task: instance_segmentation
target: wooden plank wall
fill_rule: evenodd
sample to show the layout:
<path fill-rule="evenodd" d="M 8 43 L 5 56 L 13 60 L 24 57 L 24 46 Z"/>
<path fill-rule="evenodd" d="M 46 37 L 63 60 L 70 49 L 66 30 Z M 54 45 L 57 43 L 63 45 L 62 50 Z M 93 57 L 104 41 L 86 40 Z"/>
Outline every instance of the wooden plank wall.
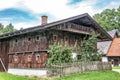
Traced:
<path fill-rule="evenodd" d="M 0 42 L 0 58 L 2 59 L 3 63 L 4 64 L 6 69 L 8 69 L 8 60 L 9 62 L 8 54 L 7 54 L 9 51 L 9 41 L 5 40 L 1 41 Z M 0 71 L 5 71 L 1 63 L 0 64 Z"/>
<path fill-rule="evenodd" d="M 16 37 L 10 40 L 10 44 L 9 55 L 9 68 L 43 68 L 45 65 L 44 64 L 49 56 L 47 53 L 48 45 L 46 36 L 39 34 L 39 35 L 32 33 L 35 35 L 28 35 L 24 36 Z"/>
<path fill-rule="evenodd" d="M 45 63 L 48 57 L 48 54 L 44 52 L 39 52 L 41 53 L 38 52 L 36 53 L 25 53 L 24 55 L 24 53 L 13 55 L 9 55 L 9 60 L 10 58 L 9 63 L 9 68 L 44 68 L 45 67 Z"/>
<path fill-rule="evenodd" d="M 72 48 L 74 52 L 76 51 L 76 47 L 81 46 L 81 42 L 85 36 L 84 34 L 80 34 L 72 32 L 60 30 L 55 30 L 57 29 L 53 27 L 48 30 L 42 31 L 41 32 L 39 31 L 35 33 L 23 35 L 21 36 L 11 38 L 9 42 L 10 42 L 9 57 L 9 67 L 12 68 L 41 68 L 45 66 L 45 63 L 49 57 L 49 54 L 48 56 L 47 52 L 49 45 L 51 45 L 55 43 L 58 44 L 67 45 L 71 47 L 72 47 Z M 73 47 L 76 45 L 76 46 L 74 49 Z M 88 31 L 90 30 L 88 29 L 87 29 Z M 76 24 L 75 26 L 77 26 Z M 40 56 L 37 56 L 38 55 Z"/>
<path fill-rule="evenodd" d="M 64 45 L 66 44 L 67 45 L 71 47 L 74 47 L 75 44 L 77 44 L 77 46 L 81 46 L 82 37 L 84 37 L 82 34 L 81 36 L 77 34 L 64 31 L 61 31 L 51 30 L 49 31 L 48 31 L 46 35 L 42 36 L 39 36 L 39 38 L 37 41 L 37 36 L 36 35 L 32 36 L 25 36 L 24 38 L 24 36 L 20 38 L 18 37 L 17 39 L 17 37 L 10 40 L 9 58 L 9 67 L 12 68 L 40 68 L 45 67 L 45 63 L 46 61 L 49 57 L 48 53 L 47 55 L 48 46 L 54 44 L 54 43 L 59 44 L 57 43 Z M 29 38 L 31 38 L 30 40 L 29 42 Z M 40 58 L 38 59 L 37 57 L 38 57 Z M 75 52 L 74 48 L 73 49 Z M 40 55 L 38 56 L 36 55 Z"/>
<path fill-rule="evenodd" d="M 9 53 L 19 52 L 17 53 L 21 52 L 19 53 L 24 52 L 28 52 L 37 51 L 41 51 L 42 49 L 42 51 L 47 49 L 47 41 L 46 37 L 40 37 L 38 38 L 40 39 L 36 40 L 37 35 L 36 37 L 32 37 L 18 38 L 12 39 L 10 42 L 10 46 Z M 28 39 L 29 39 L 29 40 L 28 41 Z"/>

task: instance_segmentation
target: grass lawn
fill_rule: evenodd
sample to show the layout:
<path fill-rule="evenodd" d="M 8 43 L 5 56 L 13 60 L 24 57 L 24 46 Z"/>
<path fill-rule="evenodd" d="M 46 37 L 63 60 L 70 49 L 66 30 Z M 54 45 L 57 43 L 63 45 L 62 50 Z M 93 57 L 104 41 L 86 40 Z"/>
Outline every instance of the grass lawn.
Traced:
<path fill-rule="evenodd" d="M 112 67 L 112 69 L 120 69 L 120 66 L 115 66 L 117 67 Z"/>
<path fill-rule="evenodd" d="M 116 72 L 112 71 L 93 71 L 95 72 L 91 72 L 79 74 L 75 74 L 67 76 L 65 76 L 61 78 L 53 78 L 49 79 L 34 77 L 30 77 L 32 78 L 27 77 L 23 76 L 25 77 L 21 76 L 18 76 L 6 73 L 0 73 L 0 80 L 120 80 L 120 74 Z"/>
<path fill-rule="evenodd" d="M 116 72 L 112 71 L 93 71 L 95 72 L 90 72 L 81 74 L 77 74 L 66 76 L 60 79 L 60 78 L 53 79 L 56 80 L 120 80 L 120 74 Z"/>
<path fill-rule="evenodd" d="M 0 75 L 0 80 L 49 80 L 44 78 L 39 78 L 35 76 L 33 77 L 21 76 L 14 75 L 7 73 L 1 72 Z"/>
<path fill-rule="evenodd" d="M 13 74 L 3 73 L 4 72 L 0 73 L 0 80 L 29 80 L 29 78 L 27 77 L 22 77 L 24 76 L 20 77 L 22 76 L 11 75 Z"/>

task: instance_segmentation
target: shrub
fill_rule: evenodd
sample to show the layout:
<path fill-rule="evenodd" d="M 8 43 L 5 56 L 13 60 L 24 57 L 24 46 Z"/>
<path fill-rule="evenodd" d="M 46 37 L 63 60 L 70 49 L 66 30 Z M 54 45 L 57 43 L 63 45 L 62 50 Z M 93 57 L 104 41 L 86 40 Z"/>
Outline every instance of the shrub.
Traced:
<path fill-rule="evenodd" d="M 72 62 L 72 49 L 65 45 L 66 46 L 59 45 L 55 45 L 55 44 L 48 47 L 50 48 L 48 52 L 49 53 L 51 57 L 48 59 L 47 64 L 48 65 L 55 64 L 68 63 Z"/>

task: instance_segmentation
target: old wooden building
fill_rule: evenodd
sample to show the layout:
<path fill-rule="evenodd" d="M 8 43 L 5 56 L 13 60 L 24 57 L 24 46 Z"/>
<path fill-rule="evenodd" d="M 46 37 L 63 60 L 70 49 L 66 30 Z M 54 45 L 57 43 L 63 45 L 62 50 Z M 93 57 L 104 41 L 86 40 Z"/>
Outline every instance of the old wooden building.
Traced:
<path fill-rule="evenodd" d="M 85 36 L 89 36 L 93 31 L 96 34 L 100 34 L 98 38 L 100 39 L 98 40 L 110 40 L 112 39 L 110 35 L 104 30 L 100 27 L 98 23 L 94 20 L 86 13 L 84 14 L 72 17 L 54 22 L 50 23 L 47 23 L 47 16 L 42 16 L 42 24 L 38 26 L 35 26 L 31 28 L 21 30 L 6 34 L 2 35 L 0 35 L 0 57 L 1 61 L 0 66 L 0 71 L 4 71 L 5 69 L 12 68 L 40 68 L 45 67 L 45 63 L 49 57 L 49 53 L 47 53 L 48 47 L 48 46 L 53 44 L 54 43 L 58 43 L 63 45 L 66 44 L 71 47 L 73 47 L 77 42 L 77 46 L 80 46 L 82 41 Z M 74 53 L 74 48 L 73 51 Z"/>

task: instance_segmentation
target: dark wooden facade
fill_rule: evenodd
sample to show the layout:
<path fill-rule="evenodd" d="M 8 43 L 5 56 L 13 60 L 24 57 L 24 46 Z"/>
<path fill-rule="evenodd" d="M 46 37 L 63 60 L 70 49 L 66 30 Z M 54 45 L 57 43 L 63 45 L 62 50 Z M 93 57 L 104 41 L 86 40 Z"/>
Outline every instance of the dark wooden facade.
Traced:
<path fill-rule="evenodd" d="M 85 36 L 89 36 L 90 33 L 92 29 L 87 27 L 80 26 L 74 24 L 74 26 L 72 26 L 73 24 L 70 26 L 70 22 L 69 24 L 65 24 L 57 25 L 51 28 L 44 30 L 42 30 L 27 34 L 19 36 L 14 37 L 10 39 L 9 52 L 9 67 L 12 68 L 40 68 L 44 67 L 46 61 L 49 57 L 48 52 L 47 54 L 48 46 L 53 44 L 55 44 L 53 43 L 58 44 L 58 43 L 63 45 L 64 46 L 65 44 L 71 47 L 75 47 L 74 46 L 76 43 L 78 47 L 79 46 L 81 45 L 81 42 Z M 80 30 L 79 32 L 78 30 L 79 26 L 80 28 L 82 32 L 82 34 L 80 34 Z M 74 30 L 78 32 L 78 33 L 74 32 Z M 75 51 L 75 49 L 72 50 Z M 82 30 L 83 29 L 85 30 Z"/>
<path fill-rule="evenodd" d="M 95 27 L 95 23 L 94 25 L 90 25 L 93 23 L 89 22 L 88 24 L 88 21 L 89 19 L 86 20 L 86 24 L 84 18 L 88 16 L 88 14 L 83 14 L 83 16 L 79 15 L 81 16 L 78 16 L 70 18 L 56 22 L 55 22 L 48 24 L 36 27 L 18 31 L 0 36 L 0 57 L 2 58 L 6 68 L 8 69 L 8 67 L 11 68 L 41 68 L 45 67 L 45 63 L 49 57 L 49 53 L 47 53 L 48 48 L 49 50 L 48 46 L 54 44 L 54 43 L 58 44 L 58 43 L 63 45 L 64 46 L 66 44 L 74 49 L 72 50 L 75 51 L 75 49 L 73 48 L 76 43 L 78 45 L 76 46 L 81 46 L 81 43 L 84 37 L 90 37 L 88 36 L 92 33 L 91 32 L 96 34 L 100 33 L 101 34 L 99 38 L 102 39 L 109 39 L 109 37 L 107 33 L 105 31 L 103 34 L 101 28 L 99 29 Z M 3 69 L 4 68 L 0 67 L 0 70 L 3 71 Z M 83 21 L 82 22 L 81 18 L 82 16 Z M 74 20 L 71 20 L 72 19 Z M 102 36 L 103 35 L 105 36 Z"/>
<path fill-rule="evenodd" d="M 1 40 L 0 43 L 0 60 L 1 58 L 0 64 L 0 71 L 5 71 L 4 67 L 5 66 L 5 68 L 8 69 L 8 63 L 9 59 L 8 58 L 8 54 L 7 54 L 9 51 L 9 41 L 7 40 Z M 2 61 L 4 65 L 4 66 L 3 66 L 1 62 Z"/>

